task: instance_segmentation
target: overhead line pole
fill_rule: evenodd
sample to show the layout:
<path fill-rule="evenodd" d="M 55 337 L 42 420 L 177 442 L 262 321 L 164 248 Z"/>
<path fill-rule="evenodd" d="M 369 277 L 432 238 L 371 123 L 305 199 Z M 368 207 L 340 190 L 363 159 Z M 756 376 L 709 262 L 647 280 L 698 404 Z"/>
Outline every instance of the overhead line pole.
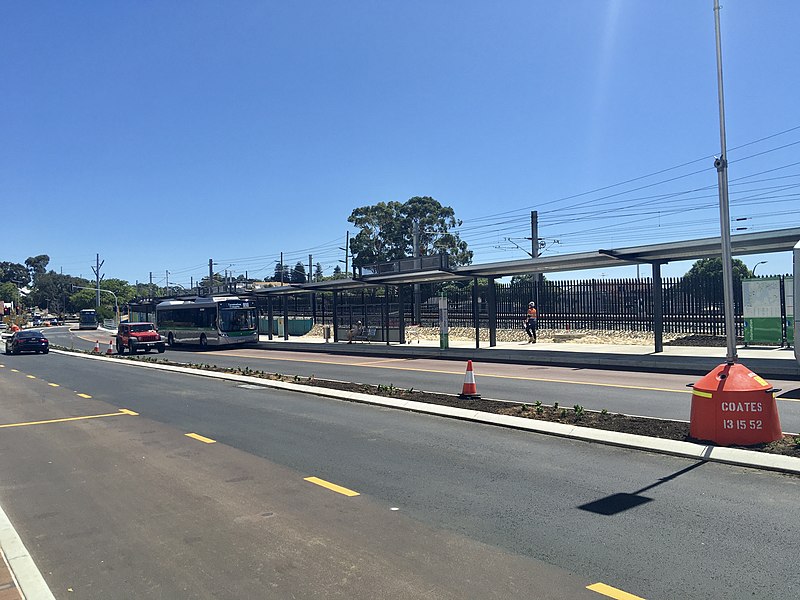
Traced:
<path fill-rule="evenodd" d="M 724 311 L 727 351 L 726 360 L 729 365 L 737 362 L 736 335 L 735 326 L 731 239 L 730 234 L 730 220 L 728 187 L 725 119 L 722 62 L 722 56 L 719 8 L 719 0 L 714 0 L 717 75 L 719 106 L 720 135 L 721 155 L 713 162 L 718 174 L 721 237 L 722 247 Z"/>

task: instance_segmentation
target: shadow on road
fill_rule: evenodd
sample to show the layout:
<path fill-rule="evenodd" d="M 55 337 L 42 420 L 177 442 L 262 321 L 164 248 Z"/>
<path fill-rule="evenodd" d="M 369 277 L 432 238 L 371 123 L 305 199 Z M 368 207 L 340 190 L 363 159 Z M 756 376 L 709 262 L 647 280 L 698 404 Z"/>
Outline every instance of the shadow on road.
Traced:
<path fill-rule="evenodd" d="M 623 512 L 654 500 L 640 494 L 674 479 L 703 465 L 707 461 L 701 461 L 665 477 L 661 478 L 656 482 L 638 490 L 632 493 L 616 493 L 611 495 L 577 507 L 581 510 L 607 516 L 611 516 Z"/>

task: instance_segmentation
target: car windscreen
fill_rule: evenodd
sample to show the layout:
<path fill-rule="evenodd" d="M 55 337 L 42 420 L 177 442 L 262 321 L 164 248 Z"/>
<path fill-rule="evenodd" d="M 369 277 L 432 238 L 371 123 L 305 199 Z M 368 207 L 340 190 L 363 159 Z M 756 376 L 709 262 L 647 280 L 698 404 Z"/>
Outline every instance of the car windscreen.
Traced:
<path fill-rule="evenodd" d="M 152 331 L 156 330 L 152 324 L 135 324 L 130 327 L 132 333 L 141 332 Z"/>
<path fill-rule="evenodd" d="M 253 331 L 257 329 L 257 317 L 255 308 L 227 309 L 220 309 L 220 330 L 229 332 L 236 331 Z"/>
<path fill-rule="evenodd" d="M 17 333 L 17 339 L 34 338 L 39 338 L 43 337 L 42 333 L 38 331 L 22 331 Z"/>

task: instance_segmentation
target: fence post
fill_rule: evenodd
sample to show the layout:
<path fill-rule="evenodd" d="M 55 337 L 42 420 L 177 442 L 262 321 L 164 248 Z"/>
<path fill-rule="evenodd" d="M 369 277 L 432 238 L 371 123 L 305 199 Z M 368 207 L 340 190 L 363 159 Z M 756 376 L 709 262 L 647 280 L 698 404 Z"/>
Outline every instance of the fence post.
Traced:
<path fill-rule="evenodd" d="M 654 351 L 657 353 L 663 352 L 663 294 L 661 272 L 661 262 L 652 262 L 653 284 L 653 303 L 654 309 L 653 313 Z"/>
<path fill-rule="evenodd" d="M 473 277 L 472 296 L 472 312 L 473 322 L 475 329 L 475 345 L 476 349 L 480 349 L 480 323 L 478 307 L 478 277 Z"/>
<path fill-rule="evenodd" d="M 488 278 L 488 294 L 487 294 L 489 329 L 489 343 L 490 347 L 495 347 L 497 344 L 496 338 L 497 322 L 496 291 L 494 278 Z"/>

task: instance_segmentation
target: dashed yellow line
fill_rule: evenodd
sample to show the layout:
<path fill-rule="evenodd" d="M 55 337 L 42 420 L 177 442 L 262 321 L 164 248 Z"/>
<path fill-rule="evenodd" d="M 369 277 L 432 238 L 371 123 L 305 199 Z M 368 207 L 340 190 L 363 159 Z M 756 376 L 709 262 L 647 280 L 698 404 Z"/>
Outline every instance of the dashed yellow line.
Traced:
<path fill-rule="evenodd" d="M 26 375 L 27 378 L 32 379 L 36 379 L 36 377 L 32 375 Z"/>
<path fill-rule="evenodd" d="M 617 600 L 644 600 L 643 598 L 623 591 L 599 582 L 588 586 L 587 589 Z"/>
<path fill-rule="evenodd" d="M 49 386 L 54 387 L 60 387 L 60 385 L 55 383 L 48 383 Z"/>
<path fill-rule="evenodd" d="M 11 369 L 12 372 L 14 372 L 18 373 L 19 371 L 16 369 Z"/>
<path fill-rule="evenodd" d="M 338 493 L 350 497 L 359 496 L 359 493 L 349 489 L 326 481 L 315 477 L 308 477 L 303 479 L 304 480 L 317 485 Z"/>
<path fill-rule="evenodd" d="M 87 399 L 91 399 L 92 397 L 92 396 L 87 394 L 81 393 L 77 393 L 78 396 Z"/>
<path fill-rule="evenodd" d="M 0 428 L 20 427 L 25 426 L 58 423 L 83 420 L 102 418 L 115 416 L 130 415 L 136 416 L 139 413 L 125 409 L 120 409 L 118 412 L 95 415 L 73 417 L 45 420 L 28 422 L 5 424 L 0 424 Z"/>
<path fill-rule="evenodd" d="M 205 443 L 208 444 L 216 443 L 216 440 L 200 435 L 196 433 L 186 433 L 185 436 L 191 438 L 192 438 Z"/>

